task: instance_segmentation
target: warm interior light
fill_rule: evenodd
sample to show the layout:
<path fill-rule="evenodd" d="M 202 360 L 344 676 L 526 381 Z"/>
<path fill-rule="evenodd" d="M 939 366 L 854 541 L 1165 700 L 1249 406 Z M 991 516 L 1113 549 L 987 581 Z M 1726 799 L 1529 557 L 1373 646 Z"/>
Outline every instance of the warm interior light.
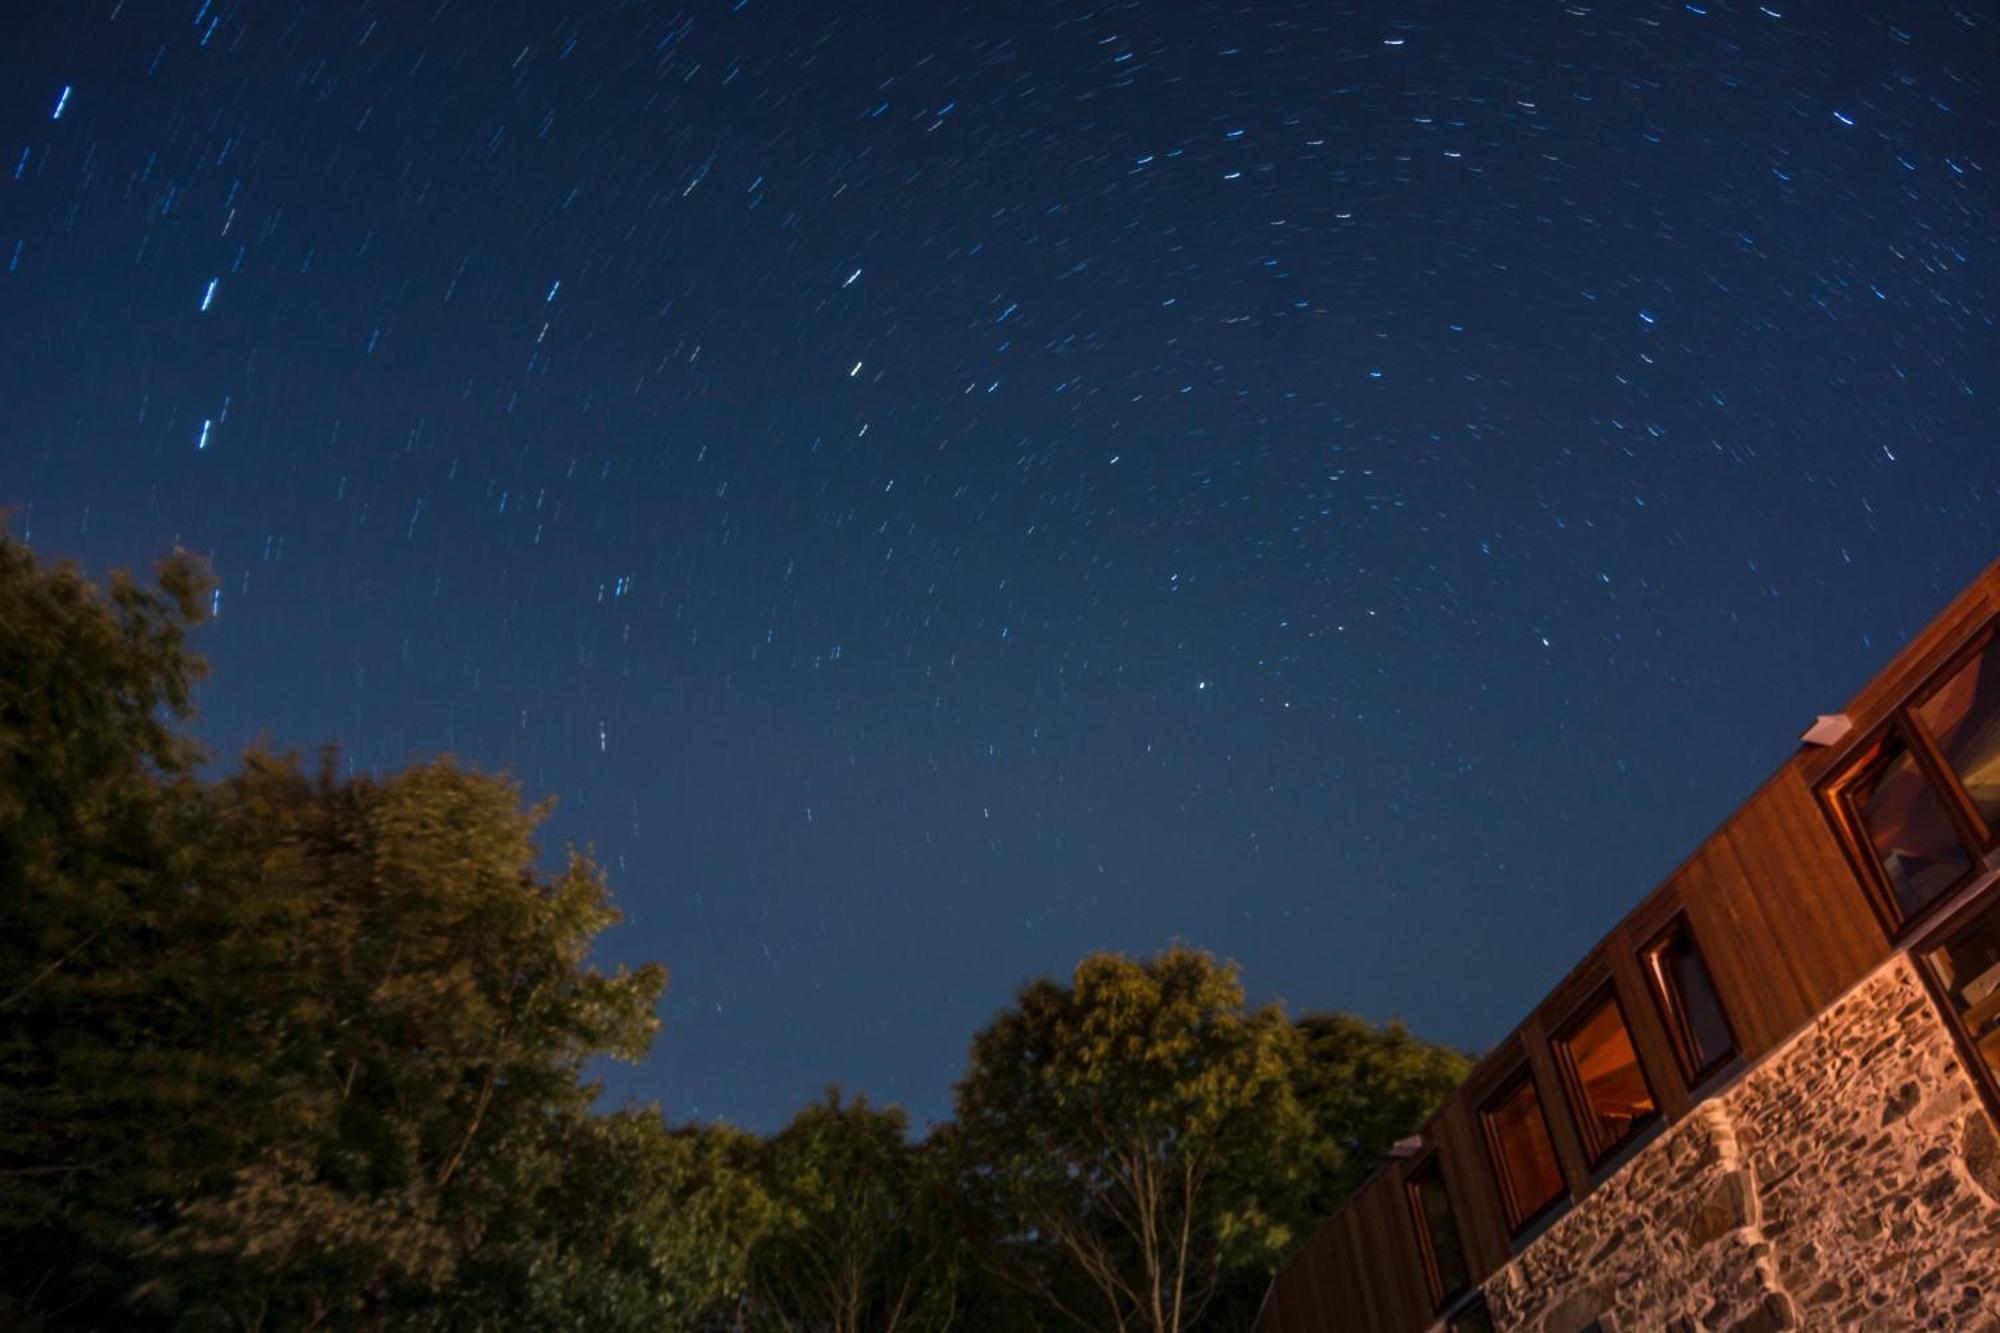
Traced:
<path fill-rule="evenodd" d="M 1618 1005 L 1609 994 L 1561 1040 L 1583 1104 L 1577 1108 L 1592 1157 L 1601 1157 L 1626 1139 L 1640 1122 L 1656 1111 L 1655 1103 Z"/>
<path fill-rule="evenodd" d="M 2000 638 L 1993 640 L 1914 711 L 1959 778 L 1980 814 L 1990 824 L 2000 821 Z"/>
<path fill-rule="evenodd" d="M 1853 790 L 1852 801 L 1902 911 L 1907 914 L 1918 911 L 1967 873 L 1971 864 L 1942 802 L 1903 743 L 1892 740 Z"/>
<path fill-rule="evenodd" d="M 1518 1229 L 1560 1196 L 1565 1187 L 1533 1079 L 1524 1077 L 1485 1110 L 1484 1117 L 1507 1203 L 1511 1224 Z"/>
<path fill-rule="evenodd" d="M 1953 1010 L 1971 1043 L 1990 1071 L 2000 1076 L 2000 902 L 1994 903 L 1928 953 L 1928 960 L 1948 996 Z"/>

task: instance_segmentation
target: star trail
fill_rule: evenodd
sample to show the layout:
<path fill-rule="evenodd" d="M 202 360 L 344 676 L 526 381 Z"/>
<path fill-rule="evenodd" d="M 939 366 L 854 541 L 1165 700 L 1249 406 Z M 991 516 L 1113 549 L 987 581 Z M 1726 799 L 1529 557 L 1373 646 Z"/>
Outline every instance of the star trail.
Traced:
<path fill-rule="evenodd" d="M 219 574 L 199 732 L 218 755 L 338 742 L 361 770 L 447 750 L 559 801 L 547 842 L 593 845 L 625 913 L 604 960 L 659 959 L 672 971 L 661 1040 L 644 1066 L 606 1070 L 610 1096 L 768 1130 L 830 1080 L 941 1118 L 969 1036 L 1028 975 L 1065 972 L 1084 951 L 1194 944 L 1240 961 L 1253 995 L 1389 1018 L 1473 1048 L 1494 1038 L 2000 547 L 1995 8 L 1991 5 L 1101 3 L 358 3 L 27 0 L 0 17 L 1 501 L 36 548 L 102 569 L 186 545 Z"/>

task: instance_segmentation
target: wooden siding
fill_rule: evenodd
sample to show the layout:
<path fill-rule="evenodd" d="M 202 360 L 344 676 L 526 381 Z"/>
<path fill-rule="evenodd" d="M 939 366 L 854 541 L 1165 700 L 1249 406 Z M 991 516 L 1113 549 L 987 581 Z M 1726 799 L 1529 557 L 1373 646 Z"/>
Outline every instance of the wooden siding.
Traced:
<path fill-rule="evenodd" d="M 1995 563 L 1853 698 L 1845 710 L 1855 729 L 1839 746 L 1799 752 L 1609 933 L 1480 1064 L 1420 1131 L 1425 1147 L 1437 1149 L 1474 1285 L 1484 1282 L 1553 1218 L 1584 1197 L 1630 1153 L 1630 1144 L 1592 1176 L 1546 1038 L 1609 980 L 1622 1003 L 1633 1041 L 1661 1106 L 1656 1128 L 1671 1124 L 1809 1021 L 1889 955 L 1894 946 L 1814 789 L 1849 760 L 1898 705 L 2000 610 L 2000 563 Z M 1305 1245 L 1274 1281 L 1256 1326 L 1264 1333 L 1418 1333 L 1435 1323 L 1405 1192 L 1406 1160 L 1387 1162 Z M 1517 1237 L 1509 1236 L 1478 1118 L 1478 1106 L 1517 1071 L 1525 1058 L 1532 1068 L 1571 1198 Z M 1636 955 L 1674 917 L 1684 914 L 1735 1033 L 1739 1055 L 1699 1087 L 1688 1087 Z"/>

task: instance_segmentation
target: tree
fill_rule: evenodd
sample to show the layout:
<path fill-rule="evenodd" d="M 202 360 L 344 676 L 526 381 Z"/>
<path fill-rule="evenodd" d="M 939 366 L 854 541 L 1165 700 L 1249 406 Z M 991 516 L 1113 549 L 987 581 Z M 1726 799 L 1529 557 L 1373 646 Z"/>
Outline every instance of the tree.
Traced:
<path fill-rule="evenodd" d="M 244 1141 L 245 1127 L 221 1121 L 196 1134 L 182 1129 L 180 1108 L 235 1072 L 179 1058 L 188 1035 L 169 1000 L 191 979 L 188 960 L 170 948 L 205 811 L 193 773 L 201 752 L 179 729 L 204 666 L 186 647 L 187 634 L 201 621 L 209 578 L 198 563 L 178 553 L 161 563 L 150 588 L 120 571 L 100 590 L 73 564 L 45 567 L 0 525 L 0 1325 L 59 1310 L 77 1325 L 116 1323 L 102 1294 L 124 1278 L 133 1234 L 170 1212 L 172 1199 L 197 1186 Z"/>
<path fill-rule="evenodd" d="M 1413 1132 L 1472 1071 L 1472 1059 L 1454 1048 L 1420 1041 L 1398 1021 L 1376 1027 L 1350 1013 L 1306 1014 L 1296 1022 L 1304 1044 L 1294 1083 L 1296 1095 L 1314 1124 L 1314 1172 L 1307 1210 L 1315 1220 L 1331 1215 L 1387 1157 L 1392 1144 Z"/>
<path fill-rule="evenodd" d="M 558 1153 L 595 1094 L 582 1069 L 598 1053 L 637 1059 L 649 1042 L 665 973 L 652 966 L 605 976 L 584 964 L 593 939 L 615 919 L 601 873 L 582 855 L 545 874 L 532 835 L 542 809 L 524 810 L 512 784 L 439 760 L 381 779 L 336 779 L 332 755 L 311 778 L 294 761 L 253 754 L 238 774 L 212 784 L 193 776 L 200 752 L 178 728 L 202 668 L 184 641 L 200 617 L 204 574 L 185 558 L 162 563 L 156 590 L 115 575 L 105 595 L 72 567 L 43 568 L 24 547 L 0 535 L 0 976 L 0 1322 L 104 1326 L 193 1320 L 242 1327 L 448 1325 L 454 1276 L 502 1257 L 519 1204 L 560 1178 Z"/>
<path fill-rule="evenodd" d="M 118 573 L 100 588 L 70 565 L 47 567 L 0 529 L 0 1328 L 659 1330 L 665 1333 L 999 1333 L 1034 1327 L 1161 1333 L 1244 1327 L 1274 1264 L 1465 1072 L 1462 1055 L 1338 1013 L 1289 1023 L 1276 1007 L 1248 1008 L 1233 968 L 1185 948 L 1142 962 L 1095 954 L 1063 984 L 1036 981 L 975 1038 L 953 1122 L 914 1144 L 902 1112 L 831 1093 L 766 1142 L 721 1126 L 671 1129 L 654 1109 L 595 1115 L 588 1061 L 646 1052 L 665 975 L 657 966 L 600 973 L 586 959 L 615 916 L 602 872 L 583 854 L 549 866 L 534 839 L 542 815 L 510 782 L 440 759 L 380 777 L 342 777 L 332 750 L 310 771 L 295 758 L 252 752 L 231 775 L 207 779 L 185 724 L 202 665 L 187 644 L 205 609 L 206 573 L 173 555 L 147 586 Z"/>
<path fill-rule="evenodd" d="M 234 906 L 234 919 L 208 952 L 206 984 L 218 994 L 207 1024 L 262 1034 L 260 1102 L 280 1109 L 270 1137 L 222 1190 L 187 1203 L 176 1227 L 149 1248 L 199 1274 L 206 1259 L 223 1267 L 205 1284 L 171 1272 L 150 1282 L 145 1293 L 179 1308 L 215 1289 L 244 1323 L 400 1316 L 443 1298 L 463 1266 L 486 1253 L 517 1207 L 560 1169 L 555 1153 L 596 1092 L 581 1076 L 586 1059 L 602 1053 L 636 1060 L 649 1045 L 664 975 L 656 966 L 605 976 L 584 965 L 591 943 L 616 918 L 600 871 L 576 852 L 555 876 L 541 874 L 531 833 L 546 807 L 524 811 L 513 784 L 437 760 L 382 778 L 337 779 L 331 752 L 311 778 L 294 762 L 256 754 L 214 790 L 215 823 L 199 886 Z"/>
<path fill-rule="evenodd" d="M 861 1097 L 845 1102 L 834 1087 L 823 1100 L 802 1109 L 765 1149 L 765 1178 L 776 1212 L 774 1223 L 755 1249 L 752 1312 L 756 1326 L 777 1333 L 924 1333 L 954 1326 L 960 1254 L 949 1216 L 948 1182 L 937 1169 L 936 1154 L 909 1141 L 906 1115 L 898 1108 L 873 1108 Z"/>
<path fill-rule="evenodd" d="M 1141 962 L 1103 953 L 1084 959 L 1068 986 L 1036 981 L 974 1039 L 967 1073 L 958 1086 L 954 1144 L 970 1188 L 988 1192 L 997 1218 L 991 1262 L 1065 1321 L 1078 1328 L 1173 1333 L 1194 1328 L 1234 1275 L 1249 1269 L 1267 1274 L 1294 1237 L 1288 1221 L 1299 1212 L 1311 1126 L 1292 1089 L 1300 1035 L 1275 1006 L 1247 1008 L 1235 968 L 1186 948 Z"/>
<path fill-rule="evenodd" d="M 555 1147 L 556 1177 L 520 1209 L 526 1231 L 464 1277 L 459 1289 L 476 1297 L 478 1307 L 456 1309 L 453 1324 L 463 1327 L 589 1330 L 593 1333 L 701 1333 L 741 1327 L 752 1249 L 773 1221 L 773 1206 L 757 1175 L 760 1144 L 748 1134 L 723 1126 L 670 1129 L 654 1107 L 575 1119 Z"/>

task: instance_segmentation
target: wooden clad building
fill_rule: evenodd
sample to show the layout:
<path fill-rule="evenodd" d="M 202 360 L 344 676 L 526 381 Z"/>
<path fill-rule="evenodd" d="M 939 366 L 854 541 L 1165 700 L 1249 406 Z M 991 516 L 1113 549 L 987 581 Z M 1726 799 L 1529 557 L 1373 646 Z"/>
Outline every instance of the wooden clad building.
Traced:
<path fill-rule="evenodd" d="M 1818 723 L 1798 752 L 1580 962 L 1277 1275 L 1258 1318 L 1259 1333 L 1408 1333 L 1520 1328 L 1552 1333 L 1649 1328 L 2000 1327 L 2000 1143 L 1992 1130 L 2000 1077 L 2000 564 L 1995 564 L 1833 718 Z"/>

